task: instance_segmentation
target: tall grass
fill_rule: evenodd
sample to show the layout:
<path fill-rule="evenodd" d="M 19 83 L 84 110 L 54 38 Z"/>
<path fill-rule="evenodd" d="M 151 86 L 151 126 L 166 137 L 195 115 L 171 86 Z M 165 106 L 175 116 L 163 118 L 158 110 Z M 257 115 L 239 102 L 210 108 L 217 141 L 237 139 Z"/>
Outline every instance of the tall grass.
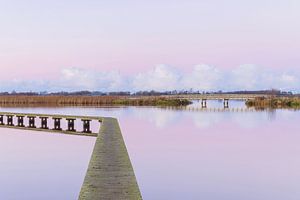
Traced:
<path fill-rule="evenodd" d="M 257 98 L 252 100 L 248 100 L 246 103 L 247 106 L 252 107 L 262 107 L 281 108 L 294 108 L 299 109 L 300 107 L 300 97 L 272 97 L 270 98 Z"/>
<path fill-rule="evenodd" d="M 156 96 L 158 97 L 141 97 L 119 96 L 24 96 L 18 96 L 20 95 L 13 96 L 10 95 L 6 96 L 0 96 L 0 106 L 92 106 L 115 105 L 122 105 L 145 106 L 185 106 L 191 103 L 191 101 L 178 99 L 162 97 Z"/>

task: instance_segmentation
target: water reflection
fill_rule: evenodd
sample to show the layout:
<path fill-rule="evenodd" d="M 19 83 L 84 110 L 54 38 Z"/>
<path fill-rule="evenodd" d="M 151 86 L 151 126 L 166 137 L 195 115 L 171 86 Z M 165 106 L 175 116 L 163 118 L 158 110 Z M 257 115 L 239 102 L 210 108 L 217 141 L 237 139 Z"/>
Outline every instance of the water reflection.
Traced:
<path fill-rule="evenodd" d="M 157 108 L 153 108 L 151 109 L 146 109 L 142 112 L 138 109 L 134 109 L 130 114 L 136 118 L 148 121 L 158 128 L 163 128 L 167 126 L 170 126 L 178 121 L 180 117 L 180 112 L 171 111 L 167 112 L 163 110 Z"/>
<path fill-rule="evenodd" d="M 120 118 L 131 117 L 148 121 L 158 128 L 163 128 L 179 122 L 189 117 L 193 122 L 195 127 L 206 128 L 213 126 L 221 121 L 230 121 L 230 123 L 235 122 L 237 126 L 245 127 L 246 128 L 259 126 L 267 121 L 276 120 L 276 113 L 279 112 L 281 116 L 285 116 L 292 117 L 295 111 L 289 110 L 282 110 L 268 109 L 256 111 L 252 109 L 248 109 L 245 105 L 245 102 L 241 100 L 231 100 L 229 109 L 222 108 L 222 100 L 207 100 L 210 107 L 205 109 L 201 109 L 201 101 L 194 101 L 192 105 L 190 105 L 186 108 L 179 108 L 169 107 L 165 108 L 147 107 L 101 107 L 97 108 L 85 107 L 63 107 L 57 108 L 53 107 L 49 108 L 0 108 L 1 111 L 41 113 L 46 112 L 50 114 L 70 114 L 98 116 L 106 116 Z M 80 124 L 75 124 L 80 128 Z"/>
<path fill-rule="evenodd" d="M 92 137 L 85 137 L 44 133 L 32 131 L 1 128 L 0 134 L 0 199 L 25 200 L 37 200 L 41 199 L 50 200 L 77 199 L 87 168 L 90 156 L 96 139 Z"/>
<path fill-rule="evenodd" d="M 209 108 L 224 108 L 224 101 L 222 100 L 206 100 L 206 107 Z M 228 105 L 229 108 L 246 108 L 245 101 L 243 100 L 229 100 Z M 187 107 L 196 108 L 201 108 L 202 106 L 202 101 L 200 100 L 194 100 L 192 104 Z"/>
<path fill-rule="evenodd" d="M 118 118 L 143 197 L 147 199 L 197 199 L 218 200 L 222 199 L 239 200 L 263 200 L 267 199 L 278 200 L 286 199 L 295 200 L 300 198 L 300 169 L 300 139 L 299 130 L 300 112 L 289 110 L 266 110 L 257 112 L 240 108 L 245 108 L 244 101 L 229 101 L 230 108 L 235 108 L 234 113 L 230 110 L 214 112 L 208 110 L 214 106 L 221 109 L 223 105 L 222 102 L 207 100 L 207 111 L 196 111 L 163 109 L 147 107 L 93 108 L 1 108 L 1 111 L 86 115 L 97 116 L 110 116 Z M 1 163 L 3 173 L 14 181 L 26 182 L 22 177 L 15 177 L 11 162 Z M 0 149 L 4 152 L 1 156 L 15 161 L 21 159 L 23 155 L 17 155 L 5 149 L 10 147 L 3 145 Z M 66 188 L 69 184 L 57 182 L 55 187 L 49 183 L 48 188 L 53 192 L 58 187 Z M 40 163 L 40 157 L 26 158 L 23 162 Z M 58 169 L 54 167 L 47 169 L 44 175 L 50 174 L 54 177 Z M 3 138 L 4 132 L 1 128 L 0 135 L 2 143 L 8 138 Z M 6 187 L 6 182 L 0 179 L 0 188 Z M 196 108 L 200 105 L 198 101 L 190 107 Z M 27 170 L 28 176 L 34 175 L 34 171 Z M 68 155 L 60 159 L 70 162 Z M 82 144 L 77 143 L 75 148 L 81 149 Z M 30 145 L 34 145 L 36 139 L 32 138 Z M 18 191 L 18 187 L 13 189 L 11 180 L 11 190 Z M 58 175 L 63 177 L 62 167 Z M 63 144 L 57 151 L 63 151 Z M 72 181 L 79 185 L 78 179 Z M 26 147 L 21 150 L 26 153 Z M 76 162 L 75 156 L 71 162 Z M 54 160 L 54 166 L 59 164 Z M 78 160 L 82 165 L 83 159 Z"/>

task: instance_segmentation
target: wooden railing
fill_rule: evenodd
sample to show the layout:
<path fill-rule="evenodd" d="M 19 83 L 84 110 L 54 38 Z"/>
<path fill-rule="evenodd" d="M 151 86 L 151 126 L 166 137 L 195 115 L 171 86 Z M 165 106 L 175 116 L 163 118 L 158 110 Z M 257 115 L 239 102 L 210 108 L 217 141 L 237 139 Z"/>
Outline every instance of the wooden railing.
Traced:
<path fill-rule="evenodd" d="M 60 133 L 77 135 L 92 136 L 96 137 L 98 134 L 98 132 L 92 132 L 91 127 L 91 122 L 94 121 L 101 123 L 103 118 L 102 117 L 86 116 L 59 115 L 53 115 L 49 114 L 45 115 L 45 114 L 22 113 L 0 112 L 0 127 L 15 128 L 19 129 L 32 130 L 40 131 L 55 132 Z M 78 131 L 75 127 L 75 122 L 79 119 L 82 123 L 82 131 Z M 62 129 L 62 125 L 63 121 L 67 125 L 66 129 Z M 51 125 L 54 127 L 50 128 L 50 126 Z"/>

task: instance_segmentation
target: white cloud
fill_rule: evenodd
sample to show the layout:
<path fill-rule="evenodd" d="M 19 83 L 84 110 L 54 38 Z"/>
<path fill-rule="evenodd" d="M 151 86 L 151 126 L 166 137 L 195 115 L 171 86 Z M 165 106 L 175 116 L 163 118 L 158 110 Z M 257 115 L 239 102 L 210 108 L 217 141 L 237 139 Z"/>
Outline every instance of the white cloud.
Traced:
<path fill-rule="evenodd" d="M 260 82 L 262 82 L 261 78 L 262 74 L 263 74 L 258 66 L 254 65 L 246 64 L 248 65 L 242 65 L 232 71 L 229 75 L 229 80 L 231 80 L 231 87 L 234 89 L 239 89 L 239 88 L 247 90 L 261 89 L 263 88 L 259 88 L 260 86 Z"/>
<path fill-rule="evenodd" d="M 129 91 L 152 90 L 160 91 L 175 90 L 188 90 L 190 89 L 203 91 L 232 90 L 250 90 L 271 89 L 273 88 L 300 92 L 300 71 L 286 69 L 277 71 L 255 65 L 242 65 L 232 70 L 221 70 L 216 67 L 204 64 L 194 66 L 190 72 L 183 72 L 173 67 L 161 64 L 156 66 L 151 70 L 130 76 L 125 76 L 116 71 L 104 71 L 79 68 L 66 68 L 61 70 L 60 78 L 57 80 L 22 80 L 0 81 L 0 91 L 10 91 L 14 90 L 19 91 L 74 91 L 83 90 L 112 91 Z"/>
<path fill-rule="evenodd" d="M 133 77 L 132 84 L 134 90 L 155 90 L 160 91 L 173 90 L 178 89 L 179 85 L 178 84 L 181 78 L 181 74 L 174 68 L 170 67 L 166 65 L 157 65 L 154 69 L 149 71 L 145 73 L 140 73 Z"/>
<path fill-rule="evenodd" d="M 284 90 L 298 90 L 299 92 L 300 83 L 299 76 L 284 73 L 285 74 L 280 75 L 279 78 L 278 82 L 276 83 L 278 83 L 278 87 L 279 87 Z"/>
<path fill-rule="evenodd" d="M 74 91 L 81 90 L 95 90 L 108 91 L 112 91 L 127 90 L 127 85 L 126 78 L 116 71 L 101 72 L 99 71 L 82 69 L 80 68 L 66 68 L 61 71 L 61 76 L 59 81 L 55 84 L 55 88 L 62 90 Z"/>
<path fill-rule="evenodd" d="M 30 80 L 12 79 L 14 80 L 6 81 L 0 81 L 0 91 L 8 92 L 13 91 L 18 91 L 16 92 L 25 91 L 44 91 L 50 89 L 49 85 L 51 84 L 50 81 L 46 80 Z"/>
<path fill-rule="evenodd" d="M 255 65 L 248 64 L 246 65 L 242 65 L 229 72 L 227 75 L 229 84 L 227 88 L 231 90 L 252 90 L 271 89 L 275 88 L 276 89 L 296 91 L 300 91 L 300 82 L 299 78 L 300 72 L 293 72 L 287 69 L 281 70 L 273 70 Z"/>
<path fill-rule="evenodd" d="M 183 75 L 182 79 L 181 84 L 183 87 L 183 89 L 189 89 L 191 88 L 195 90 L 214 90 L 220 87 L 222 77 L 221 75 L 221 71 L 215 67 L 208 65 L 203 64 L 199 65 L 195 65 L 191 73 L 185 74 Z"/>

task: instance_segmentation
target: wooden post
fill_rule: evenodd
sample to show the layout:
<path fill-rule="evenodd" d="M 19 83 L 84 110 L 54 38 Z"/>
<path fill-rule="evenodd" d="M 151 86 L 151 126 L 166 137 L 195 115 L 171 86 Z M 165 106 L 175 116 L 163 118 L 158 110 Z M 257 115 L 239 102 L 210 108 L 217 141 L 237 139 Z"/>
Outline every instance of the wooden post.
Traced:
<path fill-rule="evenodd" d="M 86 119 L 82 119 L 83 123 L 83 133 L 91 133 L 90 126 L 90 121 L 92 120 Z"/>
<path fill-rule="evenodd" d="M 62 118 L 57 117 L 53 117 L 54 122 L 54 126 L 53 130 L 62 130 L 61 127 L 61 123 L 60 123 Z"/>
<path fill-rule="evenodd" d="M 0 115 L 0 125 L 4 125 L 4 115 Z"/>
<path fill-rule="evenodd" d="M 32 128 L 36 128 L 35 123 L 35 118 L 37 117 L 33 116 L 28 116 L 29 122 L 29 126 L 27 127 Z"/>
<path fill-rule="evenodd" d="M 7 125 L 10 126 L 14 126 L 13 121 L 13 115 L 7 115 Z"/>
<path fill-rule="evenodd" d="M 41 129 L 49 129 L 48 124 L 48 117 L 40 117 L 41 121 Z"/>
<path fill-rule="evenodd" d="M 207 100 L 206 99 L 202 99 L 201 104 L 202 109 L 203 108 L 207 108 L 207 101 L 206 103 Z"/>
<path fill-rule="evenodd" d="M 77 119 L 71 118 L 66 118 L 67 122 L 67 126 L 68 126 L 67 130 L 70 131 L 76 132 L 76 130 L 74 126 L 74 121 Z"/>
<path fill-rule="evenodd" d="M 224 108 L 229 108 L 229 99 L 224 99 L 224 103 L 223 101 L 224 105 Z"/>
<path fill-rule="evenodd" d="M 20 127 L 25 127 L 24 124 L 24 115 L 17 115 L 17 126 Z"/>

